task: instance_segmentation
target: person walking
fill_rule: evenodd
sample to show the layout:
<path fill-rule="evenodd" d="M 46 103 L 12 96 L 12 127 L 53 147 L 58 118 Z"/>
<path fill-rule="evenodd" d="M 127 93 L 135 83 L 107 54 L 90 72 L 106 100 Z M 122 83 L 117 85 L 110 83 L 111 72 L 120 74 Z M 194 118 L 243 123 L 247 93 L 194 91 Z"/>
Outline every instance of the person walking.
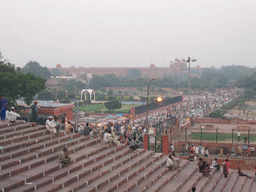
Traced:
<path fill-rule="evenodd" d="M 221 158 L 224 154 L 223 153 L 223 148 L 221 146 L 220 151 L 219 157 L 220 156 Z"/>
<path fill-rule="evenodd" d="M 240 138 L 241 134 L 240 130 L 238 130 L 237 135 L 238 141 L 240 141 Z"/>
<path fill-rule="evenodd" d="M 250 160 L 251 152 L 250 145 L 248 145 L 247 150 L 247 154 Z"/>

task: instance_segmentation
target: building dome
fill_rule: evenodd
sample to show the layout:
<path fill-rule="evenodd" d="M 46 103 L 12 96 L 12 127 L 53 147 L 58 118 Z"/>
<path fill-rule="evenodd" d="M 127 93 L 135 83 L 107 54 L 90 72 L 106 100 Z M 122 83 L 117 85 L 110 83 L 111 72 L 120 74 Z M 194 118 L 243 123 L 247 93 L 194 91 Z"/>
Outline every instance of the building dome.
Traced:
<path fill-rule="evenodd" d="M 57 68 L 61 68 L 61 64 L 57 64 L 56 67 Z"/>
<path fill-rule="evenodd" d="M 152 63 L 151 65 L 150 63 L 150 68 L 156 67 L 154 66 L 156 65 Z"/>

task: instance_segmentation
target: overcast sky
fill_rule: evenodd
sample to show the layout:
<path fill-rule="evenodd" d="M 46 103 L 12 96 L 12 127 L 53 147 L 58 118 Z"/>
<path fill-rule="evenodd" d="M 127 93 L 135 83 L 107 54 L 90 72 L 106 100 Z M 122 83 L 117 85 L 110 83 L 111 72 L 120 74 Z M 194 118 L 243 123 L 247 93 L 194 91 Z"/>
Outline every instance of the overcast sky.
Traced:
<path fill-rule="evenodd" d="M 53 67 L 60 63 L 64 67 L 70 67 L 71 65 L 87 67 L 148 67 L 152 62 L 158 67 L 168 67 L 171 61 L 177 58 L 181 59 L 189 56 L 198 60 L 191 66 L 209 67 L 213 64 L 216 68 L 225 65 L 245 65 L 251 67 L 256 67 L 256 0 L 0 0 L 0 50 L 6 59 L 22 68 L 30 60 L 39 62 L 42 66 Z"/>

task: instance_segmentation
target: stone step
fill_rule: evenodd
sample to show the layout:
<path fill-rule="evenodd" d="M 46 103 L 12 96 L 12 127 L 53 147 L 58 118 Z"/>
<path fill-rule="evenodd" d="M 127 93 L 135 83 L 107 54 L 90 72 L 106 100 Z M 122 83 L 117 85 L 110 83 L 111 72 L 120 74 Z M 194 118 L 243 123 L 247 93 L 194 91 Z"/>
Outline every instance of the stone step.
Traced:
<path fill-rule="evenodd" d="M 207 185 L 204 186 L 203 189 L 199 190 L 201 191 L 206 192 L 212 191 L 213 189 L 216 185 L 220 179 L 223 175 L 224 174 L 220 171 L 217 171 L 209 180 L 207 184 Z"/>
<path fill-rule="evenodd" d="M 7 121 L 0 121 L 0 128 L 4 128 L 10 126 L 8 124 L 10 123 Z"/>
<path fill-rule="evenodd" d="M 238 192 L 242 191 L 242 187 L 244 186 L 246 179 L 246 177 L 238 177 L 238 178 L 235 184 L 232 192 Z"/>
<path fill-rule="evenodd" d="M 195 172 L 189 179 L 179 190 L 181 192 L 190 192 L 193 186 L 194 187 L 197 183 L 202 177 L 203 176 L 202 173 L 198 172 Z"/>
<path fill-rule="evenodd" d="M 217 172 L 216 169 L 211 169 L 211 172 L 210 172 L 208 177 L 203 177 L 197 182 L 195 186 L 197 191 L 200 192 L 202 191 L 204 187 L 205 187 L 216 172 Z M 201 173 L 200 173 L 201 175 L 203 174 Z M 220 173 L 219 171 L 218 173 Z"/>
<path fill-rule="evenodd" d="M 223 190 L 230 179 L 233 173 L 233 171 L 229 169 L 229 174 L 227 178 L 223 177 L 225 176 L 223 174 L 222 176 L 216 185 L 213 189 L 212 191 L 215 192 L 219 192 Z"/>
<path fill-rule="evenodd" d="M 234 172 L 233 173 L 230 177 L 228 181 L 225 186 L 221 191 L 230 192 L 232 192 L 235 184 L 236 184 L 237 180 L 239 176 L 238 173 Z"/>
<path fill-rule="evenodd" d="M 177 169 L 173 171 L 169 171 L 156 182 L 154 182 L 152 186 L 151 186 L 145 191 L 158 191 L 166 185 L 174 178 L 178 175 L 181 170 L 187 166 L 188 166 L 189 162 L 190 161 L 185 160 L 181 160 L 180 163 L 181 169 Z"/>
<path fill-rule="evenodd" d="M 109 184 L 108 180 L 106 180 L 106 184 L 108 184 L 107 186 L 103 188 L 100 184 L 103 182 L 101 180 L 97 181 L 87 188 L 88 191 L 93 191 L 93 189 L 97 189 L 99 191 L 120 191 L 120 187 L 121 189 L 123 185 L 129 183 L 129 184 L 133 181 L 131 180 L 140 174 L 140 173 L 144 173 L 144 171 L 149 170 L 147 171 L 153 170 L 156 168 L 153 166 L 157 161 L 163 157 L 163 154 L 157 153 L 147 159 L 143 162 L 139 164 L 139 165 L 128 171 L 115 180 L 110 182 Z M 82 191 L 84 189 L 82 189 L 78 191 Z"/>
<path fill-rule="evenodd" d="M 7 178 L 18 174 L 28 170 L 32 169 L 36 167 L 50 162 L 55 160 L 59 158 L 60 151 L 56 151 L 55 153 L 49 155 L 43 156 L 39 156 L 37 152 L 35 159 L 31 159 L 31 160 L 26 162 L 7 169 L 2 171 L 0 176 L 0 180 L 2 180 Z M 86 145 L 91 145 L 95 143 L 95 141 L 99 142 L 99 140 L 97 139 L 91 139 L 93 140 L 89 140 L 83 143 L 83 145 L 88 146 Z M 76 152 L 78 151 L 77 147 L 78 146 L 73 146 L 69 148 L 69 150 L 71 153 L 71 154 Z M 87 158 L 85 157 L 87 156 L 83 157 L 84 155 L 79 156 L 76 158 L 74 157 L 71 158 L 76 159 L 77 159 L 78 162 L 79 160 L 78 158 L 83 159 L 80 157 Z M 100 149 L 97 149 L 96 153 Z M 78 147 L 79 149 L 83 149 L 79 147 Z M 106 146 L 102 146 L 103 148 Z M 22 156 L 23 158 L 25 157 L 23 156 Z M 80 143 L 79 145 L 81 145 Z"/>
<path fill-rule="evenodd" d="M 10 144 L 16 143 L 27 140 L 30 140 L 37 137 L 44 135 L 49 134 L 49 131 L 45 129 L 41 129 L 43 130 L 28 133 L 24 135 L 22 135 L 14 136 L 9 138 L 3 139 L 4 140 L 0 141 L 0 145 L 3 146 Z"/>
<path fill-rule="evenodd" d="M 159 159 L 159 160 L 149 167 L 141 172 L 141 173 L 133 178 L 128 182 L 124 184 L 115 191 L 134 191 L 137 186 L 141 192 L 143 188 L 144 189 L 148 187 L 146 186 L 150 186 L 153 184 L 150 184 L 151 182 L 152 181 L 152 183 L 162 176 L 163 175 L 168 172 L 168 168 L 165 166 L 168 158 L 167 156 L 163 156 L 163 157 Z M 156 177 L 157 178 L 153 178 L 153 182 L 151 176 L 152 176 L 155 175 Z M 99 190 L 101 191 L 105 190 L 103 189 Z"/>
<path fill-rule="evenodd" d="M 252 183 L 250 188 L 250 192 L 255 192 L 256 190 L 256 184 L 255 180 L 254 182 L 255 178 L 253 178 L 249 180 L 252 180 Z M 249 179 L 249 178 L 248 177 L 248 179 Z"/>
<path fill-rule="evenodd" d="M 13 157 L 12 151 L 32 145 L 34 145 L 38 143 L 45 142 L 48 140 L 53 140 L 51 139 L 62 137 L 71 133 L 69 132 L 60 132 L 62 133 L 51 135 L 52 134 L 48 134 L 36 137 L 37 138 L 33 138 L 30 140 L 25 140 L 18 143 L 14 143 L 6 145 L 3 149 L 0 150 L 0 154 L 5 154 L 0 157 L 0 162 L 6 160 L 6 158 L 9 159 L 5 156 L 12 155 Z M 17 151 L 14 152 L 17 153 Z M 5 157 L 2 157 L 3 156 Z"/>
<path fill-rule="evenodd" d="M 122 176 L 124 174 L 144 161 L 150 157 L 155 153 L 151 151 L 146 151 L 142 149 L 138 149 L 135 153 L 133 152 L 125 156 L 121 159 L 106 166 L 94 172 L 89 174 L 84 177 L 77 180 L 74 176 L 69 178 L 62 179 L 56 182 L 58 183 L 63 187 L 67 186 L 66 188 L 61 190 L 62 191 L 80 191 L 78 190 L 85 191 L 89 191 L 88 188 L 92 186 L 96 181 L 99 188 Z M 68 183 L 73 179 L 77 181 L 72 184 Z"/>
<path fill-rule="evenodd" d="M 3 126 L 6 128 L 1 128 L 0 131 L 0 135 L 6 133 L 14 132 L 20 130 L 25 129 L 29 127 L 31 127 L 34 125 L 31 123 L 26 123 L 28 122 L 24 123 L 23 121 L 17 124 L 13 125 L 11 123 L 6 123 L 6 126 Z M 9 124 L 9 126 L 7 125 Z"/>
<path fill-rule="evenodd" d="M 179 174 L 164 186 L 160 191 L 178 191 L 186 182 L 195 172 L 198 169 L 197 162 L 189 162 L 189 164 L 179 172 Z"/>
<path fill-rule="evenodd" d="M 27 128 L 17 131 L 4 133 L 0 135 L 0 140 L 2 140 L 13 137 L 21 135 L 24 135 L 29 133 L 38 131 L 39 130 L 46 129 L 45 126 L 41 125 L 38 125 L 34 127 L 29 126 L 28 128 Z"/>
<path fill-rule="evenodd" d="M 255 181 L 252 179 L 247 178 L 245 182 L 244 186 L 243 186 L 241 191 L 244 192 L 249 192 L 253 182 Z"/>
<path fill-rule="evenodd" d="M 24 191 L 32 191 L 36 189 L 39 189 L 49 184 L 51 184 L 62 178 L 67 177 L 72 174 L 77 176 L 76 173 L 82 169 L 83 169 L 85 162 L 80 161 L 79 163 L 74 164 L 67 166 L 62 167 L 60 170 L 47 174 L 44 176 L 35 180 L 30 180 L 28 181 L 33 183 L 30 185 L 24 185 L 21 187 L 19 187 L 19 190 Z M 112 158 L 116 158 L 118 157 L 120 153 L 125 153 L 125 151 L 131 151 L 127 148 L 126 150 L 123 146 L 114 146 L 93 156 L 88 157 L 87 159 L 91 159 L 86 161 L 88 162 L 91 160 L 93 160 L 90 165 L 90 166 L 94 166 L 93 162 L 103 161 L 104 156 L 108 153 L 111 157 Z M 90 170 L 88 174 L 92 172 L 89 168 L 88 170 Z M 55 162 L 56 164 L 60 164 L 59 162 Z M 29 175 L 24 173 L 24 176 Z M 115 154 L 115 151 L 119 151 L 117 152 Z M 107 160 L 104 161 L 107 162 Z"/>
<path fill-rule="evenodd" d="M 49 175 L 49 174 L 64 168 L 65 167 L 70 167 L 70 171 L 71 170 L 75 167 L 76 169 L 76 165 L 74 165 L 75 159 L 71 159 L 73 160 L 67 165 L 63 165 L 57 160 L 49 162 L 47 162 L 47 165 L 40 165 L 36 167 L 33 169 L 26 171 L 23 173 L 11 177 L 11 179 L 7 179 L 0 181 L 0 186 L 2 185 L 1 189 L 2 188 L 4 188 L 4 191 L 8 191 L 11 189 L 22 186 L 25 182 L 24 183 L 25 179 L 27 183 L 30 183 L 45 176 Z M 85 159 L 91 156 L 97 154 L 95 153 L 103 151 L 108 148 L 105 144 L 105 146 L 101 145 L 95 145 L 94 150 L 91 146 L 92 151 L 88 149 L 83 152 L 85 153 L 81 153 L 81 156 L 85 156 Z M 117 150 L 124 148 L 123 146 L 119 146 Z M 14 181 L 11 183 L 5 181 L 9 181 L 10 180 Z"/>
<path fill-rule="evenodd" d="M 59 140 L 57 139 L 53 140 L 52 139 L 50 143 L 43 144 L 45 143 L 41 143 L 33 145 L 33 147 L 26 147 L 21 149 L 20 151 L 18 150 L 15 151 L 15 158 L 12 158 L 11 161 L 4 161 L 0 163 L 0 167 L 2 171 L 3 170 L 30 160 L 35 158 L 39 157 L 53 153 L 62 149 L 66 146 L 70 146 L 75 144 L 89 139 L 88 137 L 77 137 L 77 135 L 73 135 L 69 137 L 73 138 L 72 139 L 70 142 L 68 138 Z M 23 154 L 24 156 L 25 154 L 29 154 L 28 155 L 23 158 Z M 37 153 L 32 153 L 35 152 Z M 14 156 L 13 154 L 12 157 Z M 30 155 L 31 153 L 31 157 Z"/>
<path fill-rule="evenodd" d="M 134 186 L 131 190 L 127 190 L 129 191 L 136 192 L 145 191 L 156 182 L 167 173 L 169 172 L 168 168 L 164 165 L 166 165 L 166 158 L 165 160 L 165 164 L 155 172 L 145 178 L 144 179 L 140 184 L 140 181 L 138 181 L 137 186 Z"/>

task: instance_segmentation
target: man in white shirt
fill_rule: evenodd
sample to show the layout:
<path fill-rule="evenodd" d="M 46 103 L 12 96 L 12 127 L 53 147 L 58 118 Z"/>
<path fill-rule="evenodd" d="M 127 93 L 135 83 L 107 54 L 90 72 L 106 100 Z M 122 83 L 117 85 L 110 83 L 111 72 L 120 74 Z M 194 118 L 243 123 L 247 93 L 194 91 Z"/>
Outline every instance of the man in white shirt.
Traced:
<path fill-rule="evenodd" d="M 216 169 L 217 169 L 218 172 L 220 169 L 220 164 L 217 163 L 217 158 L 215 158 L 212 163 L 211 167 L 209 168 Z"/>
<path fill-rule="evenodd" d="M 51 116 L 49 116 L 47 120 L 45 126 L 46 124 L 46 129 L 52 134 L 53 134 L 57 133 L 56 128 L 56 126 L 52 120 L 53 120 L 53 117 Z"/>
<path fill-rule="evenodd" d="M 111 131 L 110 130 L 106 130 L 105 134 L 104 135 L 104 140 L 108 145 L 108 143 L 112 143 L 113 137 L 112 139 Z"/>
<path fill-rule="evenodd" d="M 19 119 L 20 115 L 17 113 L 15 111 L 14 107 L 11 107 L 11 109 L 8 115 L 8 120 L 12 123 L 16 121 L 18 117 Z"/>
<path fill-rule="evenodd" d="M 169 155 L 169 159 L 168 157 L 166 165 L 167 167 L 170 171 L 175 169 L 175 166 L 172 160 L 170 159 L 172 159 L 172 155 Z"/>

